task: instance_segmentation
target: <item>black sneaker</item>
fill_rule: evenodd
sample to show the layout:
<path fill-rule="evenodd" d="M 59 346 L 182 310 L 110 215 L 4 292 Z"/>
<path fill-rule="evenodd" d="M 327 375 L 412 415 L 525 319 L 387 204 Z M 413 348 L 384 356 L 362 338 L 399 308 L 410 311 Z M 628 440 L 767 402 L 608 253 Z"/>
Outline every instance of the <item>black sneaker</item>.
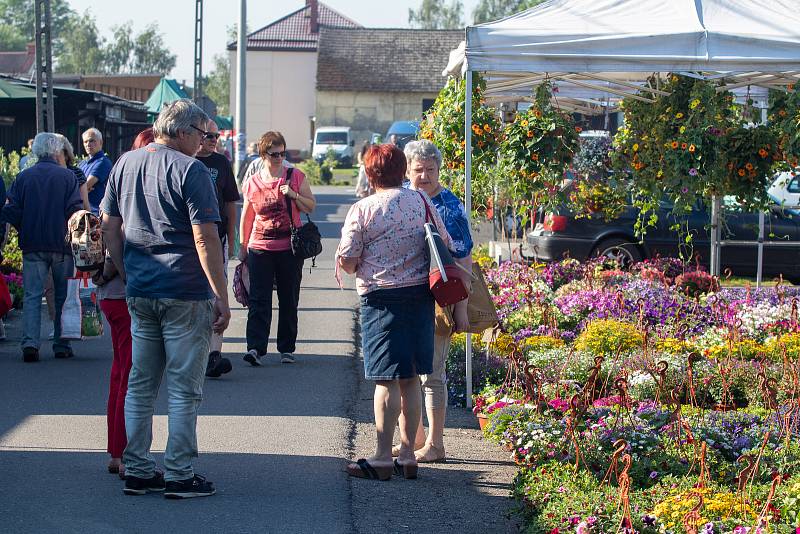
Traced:
<path fill-rule="evenodd" d="M 217 378 L 224 374 L 229 373 L 232 369 L 232 365 L 229 359 L 222 357 L 220 351 L 213 351 L 209 354 L 209 358 L 207 368 L 205 375 L 206 377 Z"/>
<path fill-rule="evenodd" d="M 39 352 L 37 348 L 33 347 L 23 347 L 23 361 L 26 363 L 30 363 L 39 361 Z"/>
<path fill-rule="evenodd" d="M 208 482 L 203 476 L 196 475 L 192 478 L 179 481 L 167 481 L 164 497 L 170 499 L 181 499 L 210 496 L 215 494 L 215 489 L 212 482 Z"/>
<path fill-rule="evenodd" d="M 66 359 L 74 357 L 74 353 L 70 350 L 68 351 L 61 351 L 55 352 L 54 357 L 57 359 Z"/>
<path fill-rule="evenodd" d="M 150 492 L 161 492 L 165 490 L 165 482 L 162 473 L 157 471 L 152 478 L 141 478 L 130 475 L 126 475 L 125 486 L 123 490 L 126 495 L 143 495 Z"/>
<path fill-rule="evenodd" d="M 255 349 L 250 349 L 243 357 L 244 361 L 248 362 L 253 366 L 263 366 L 261 359 L 262 355 Z"/>
<path fill-rule="evenodd" d="M 291 353 L 281 353 L 281 363 L 295 363 L 295 358 L 293 354 Z"/>

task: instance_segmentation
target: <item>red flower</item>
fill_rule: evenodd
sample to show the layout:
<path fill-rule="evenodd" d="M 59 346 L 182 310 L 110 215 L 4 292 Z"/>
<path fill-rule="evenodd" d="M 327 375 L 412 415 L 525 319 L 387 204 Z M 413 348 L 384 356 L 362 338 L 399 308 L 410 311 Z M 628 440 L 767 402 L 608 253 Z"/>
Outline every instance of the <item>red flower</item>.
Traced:
<path fill-rule="evenodd" d="M 559 534 L 559 532 L 560 532 L 558 527 L 557 527 L 553 529 L 548 533 L 551 534 Z M 800 531 L 800 529 L 797 530 Z"/>

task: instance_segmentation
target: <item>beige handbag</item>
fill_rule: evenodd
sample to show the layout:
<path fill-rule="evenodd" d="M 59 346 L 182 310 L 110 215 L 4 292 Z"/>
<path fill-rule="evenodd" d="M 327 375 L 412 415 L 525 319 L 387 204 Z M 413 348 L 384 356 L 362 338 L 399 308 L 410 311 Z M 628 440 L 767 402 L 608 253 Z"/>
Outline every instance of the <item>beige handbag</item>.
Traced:
<path fill-rule="evenodd" d="M 480 334 L 487 330 L 495 327 L 499 321 L 495 307 L 487 286 L 483 273 L 477 262 L 472 263 L 472 285 L 468 302 L 469 333 Z M 445 336 L 452 334 L 455 324 L 452 315 L 452 306 L 442 308 L 437 303 L 435 318 L 435 334 Z"/>

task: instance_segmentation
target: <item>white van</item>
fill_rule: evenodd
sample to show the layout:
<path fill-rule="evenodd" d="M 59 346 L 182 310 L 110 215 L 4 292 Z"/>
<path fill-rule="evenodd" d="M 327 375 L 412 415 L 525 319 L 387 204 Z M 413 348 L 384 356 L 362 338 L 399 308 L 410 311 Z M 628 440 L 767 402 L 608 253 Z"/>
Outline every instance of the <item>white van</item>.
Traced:
<path fill-rule="evenodd" d="M 346 167 L 352 166 L 353 160 L 355 142 L 352 135 L 350 127 L 321 127 L 316 129 L 313 146 L 312 156 L 316 161 L 320 162 L 324 160 L 329 149 L 333 150 L 340 165 Z"/>

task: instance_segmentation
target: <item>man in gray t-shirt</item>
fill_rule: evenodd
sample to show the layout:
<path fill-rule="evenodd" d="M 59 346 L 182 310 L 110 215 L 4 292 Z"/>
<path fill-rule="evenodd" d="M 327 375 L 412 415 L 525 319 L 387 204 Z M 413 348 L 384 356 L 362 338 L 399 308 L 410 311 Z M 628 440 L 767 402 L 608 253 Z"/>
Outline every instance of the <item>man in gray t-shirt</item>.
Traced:
<path fill-rule="evenodd" d="M 165 497 L 178 499 L 214 495 L 214 485 L 193 471 L 191 459 L 197 455 L 196 421 L 208 357 L 211 331 L 222 334 L 230 319 L 221 245 L 216 222 L 220 220 L 215 190 L 208 169 L 193 157 L 205 132 L 206 114 L 189 100 L 182 99 L 164 108 L 153 125 L 155 142 L 124 155 L 113 168 L 101 207 L 103 214 L 103 235 L 111 257 L 127 287 L 127 300 L 131 318 L 132 362 L 125 405 L 125 419 L 128 441 L 122 459 L 126 469 L 125 495 L 139 495 L 163 490 Z M 167 375 L 169 433 L 164 459 L 165 475 L 160 474 L 150 453 L 154 404 L 165 370 Z"/>

